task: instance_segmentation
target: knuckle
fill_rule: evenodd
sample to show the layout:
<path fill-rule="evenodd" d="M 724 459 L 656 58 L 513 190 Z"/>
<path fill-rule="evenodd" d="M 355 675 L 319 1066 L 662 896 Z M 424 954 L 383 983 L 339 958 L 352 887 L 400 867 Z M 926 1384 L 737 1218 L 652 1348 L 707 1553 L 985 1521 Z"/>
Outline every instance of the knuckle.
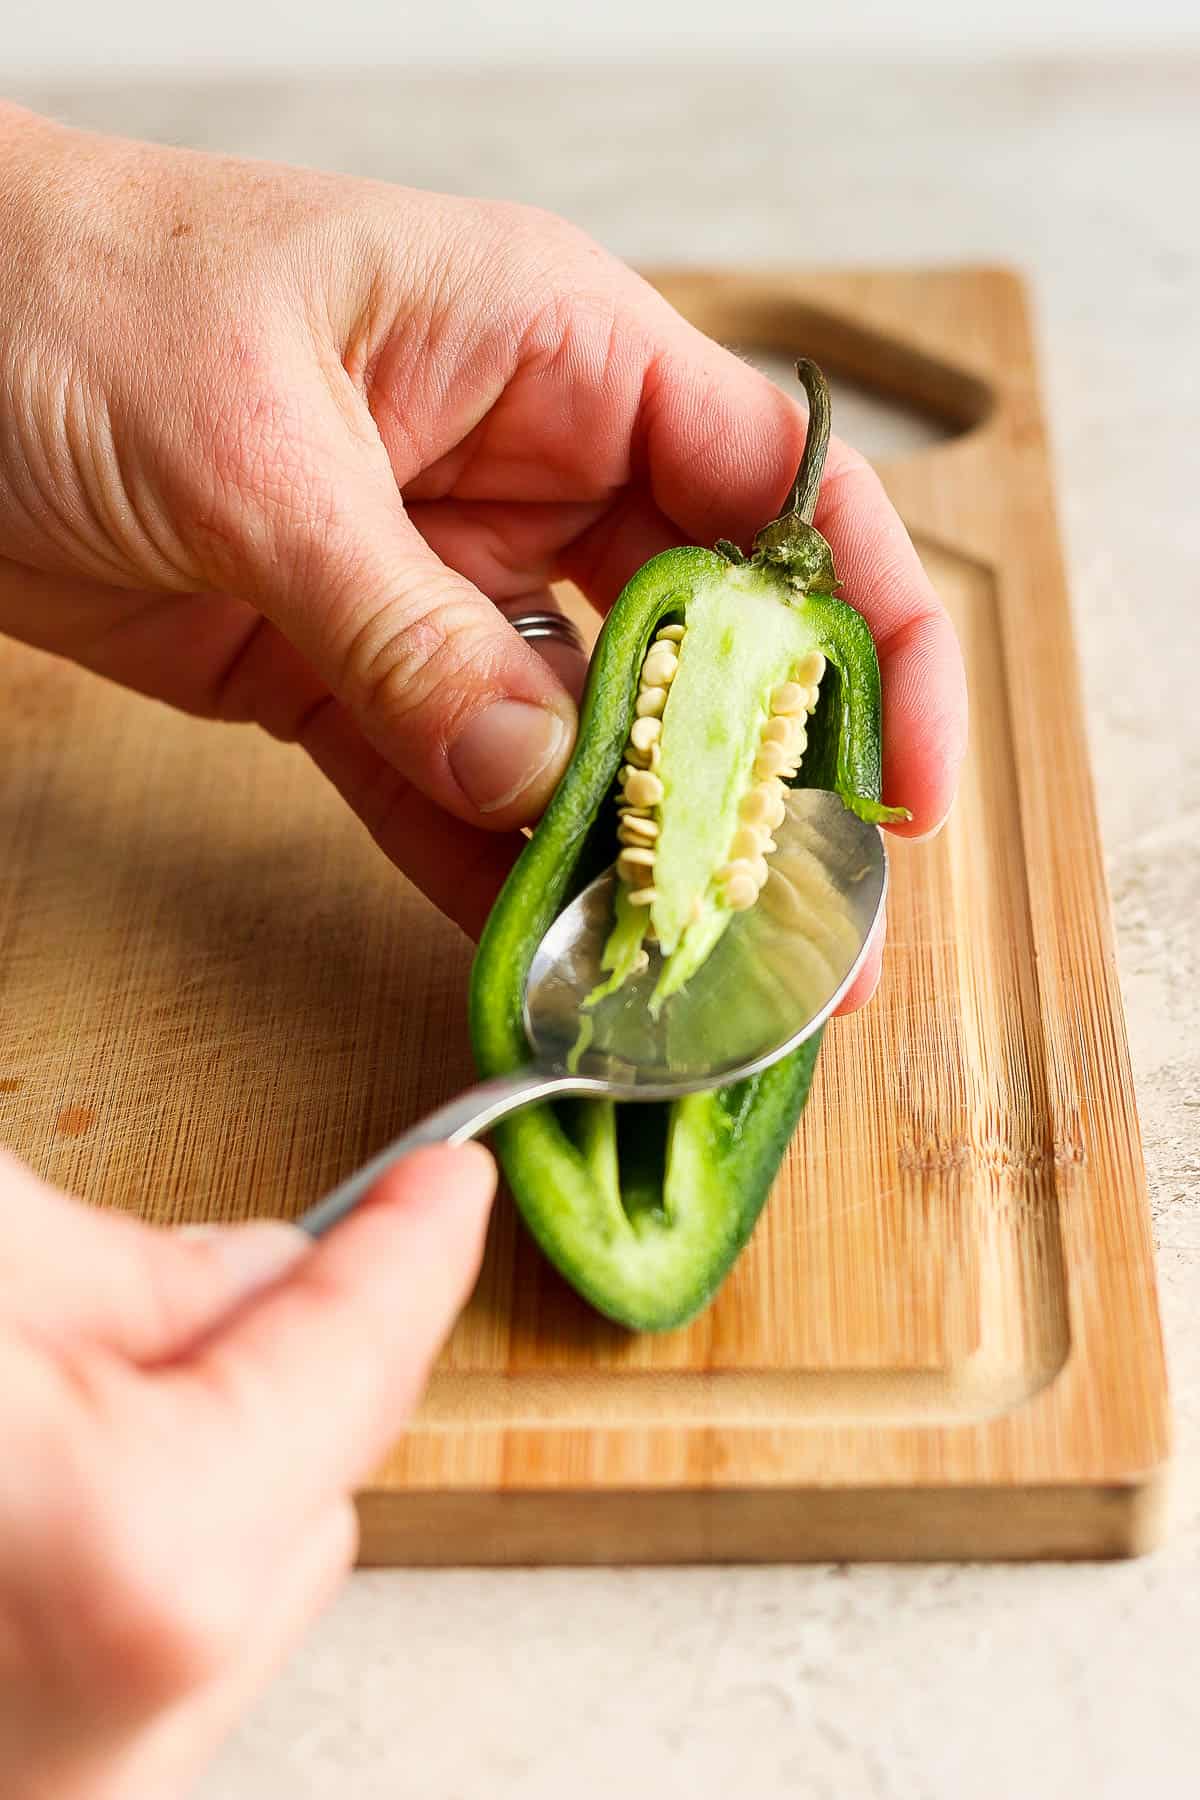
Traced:
<path fill-rule="evenodd" d="M 504 650 L 499 619 L 490 619 L 479 601 L 455 594 L 453 580 L 436 570 L 409 585 L 402 602 L 383 605 L 357 633 L 345 661 L 344 689 L 353 704 L 385 730 L 419 734 L 427 742 L 446 742 L 462 714 L 477 707 L 479 696 L 495 688 Z"/>
<path fill-rule="evenodd" d="M 496 226 L 511 243 L 522 246 L 583 246 L 592 242 L 581 228 L 553 210 L 526 203 L 505 201 L 494 203 L 494 218 Z"/>
<path fill-rule="evenodd" d="M 493 252 L 506 272 L 515 299 L 526 309 L 543 305 L 548 293 L 563 305 L 589 295 L 594 305 L 614 305 L 618 291 L 624 292 L 630 278 L 626 267 L 582 228 L 555 212 L 529 205 L 505 202 L 496 204 L 491 217 Z"/>

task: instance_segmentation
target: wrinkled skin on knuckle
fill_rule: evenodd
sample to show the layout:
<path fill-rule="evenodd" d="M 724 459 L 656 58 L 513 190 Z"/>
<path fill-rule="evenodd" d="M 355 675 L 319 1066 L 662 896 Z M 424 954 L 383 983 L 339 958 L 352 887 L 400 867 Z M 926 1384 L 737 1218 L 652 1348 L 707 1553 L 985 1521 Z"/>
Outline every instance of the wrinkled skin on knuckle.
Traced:
<path fill-rule="evenodd" d="M 432 744 L 442 749 L 455 737 L 462 723 L 503 687 L 499 674 L 504 651 L 493 626 L 483 617 L 479 602 L 454 596 L 454 587 L 436 574 L 407 596 L 402 608 L 384 607 L 356 637 L 347 666 L 347 688 L 355 705 L 388 742 L 400 737 L 427 748 Z"/>
<path fill-rule="evenodd" d="M 0 229 L 7 255 L 0 277 L 0 551 L 57 573 L 81 573 L 94 579 L 136 581 L 143 545 L 124 487 L 117 412 L 123 388 L 138 394 L 148 387 L 157 330 L 127 284 L 129 253 L 110 222 L 93 222 L 71 182 L 10 221 L 0 212 Z M 169 412 L 170 382 L 166 381 L 158 411 Z"/>
<path fill-rule="evenodd" d="M 103 392 L 91 373 L 72 364 L 63 370 L 32 350 L 22 358 L 3 363 L 0 393 L 0 553 L 55 574 L 81 573 L 104 582 L 121 572 L 122 558 L 105 508 L 97 508 L 95 496 L 113 493 L 114 460 Z"/>
<path fill-rule="evenodd" d="M 634 326 L 630 296 L 635 280 L 625 266 L 575 224 L 549 211 L 515 204 L 505 209 L 493 239 L 489 267 L 499 292 L 507 294 L 524 355 L 569 355 L 571 340 L 586 337 L 605 344 L 607 359 L 618 322 L 628 331 Z"/>

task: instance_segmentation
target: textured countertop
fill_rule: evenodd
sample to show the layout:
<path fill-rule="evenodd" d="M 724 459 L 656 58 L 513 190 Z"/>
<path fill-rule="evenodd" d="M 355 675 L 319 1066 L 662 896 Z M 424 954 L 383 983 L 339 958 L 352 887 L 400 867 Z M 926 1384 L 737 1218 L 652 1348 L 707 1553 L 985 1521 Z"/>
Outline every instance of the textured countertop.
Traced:
<path fill-rule="evenodd" d="M 1200 257 L 1194 177 L 1200 165 L 1200 62 L 873 67 L 764 61 L 759 65 L 464 76 L 394 73 L 326 83 L 25 89 L 16 96 L 82 124 L 528 201 L 569 214 L 625 257 L 649 263 L 1017 263 L 1032 276 L 1131 1041 L 1148 1161 L 1176 1426 L 1174 1519 L 1167 1547 L 1143 1561 L 1107 1566 L 844 1568 L 369 1573 L 357 1575 L 224 1752 L 202 1787 L 202 1800 L 397 1800 L 543 1800 L 748 1794 L 910 1800 L 1193 1795 L 1200 1767 L 1196 1658 L 1200 1632 L 1200 910 L 1200 518 L 1196 437 L 1200 405 Z"/>

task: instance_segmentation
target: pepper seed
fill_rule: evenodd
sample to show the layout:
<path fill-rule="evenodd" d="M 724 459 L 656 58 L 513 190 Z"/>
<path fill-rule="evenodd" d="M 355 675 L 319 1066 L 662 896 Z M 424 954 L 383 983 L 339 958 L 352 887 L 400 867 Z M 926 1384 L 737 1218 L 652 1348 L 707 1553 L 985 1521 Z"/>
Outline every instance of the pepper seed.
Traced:
<path fill-rule="evenodd" d="M 758 857 L 762 852 L 764 841 L 769 841 L 764 829 L 751 824 L 742 824 L 735 832 L 729 848 L 730 861 L 748 860 Z"/>
<path fill-rule="evenodd" d="M 619 879 L 631 887 L 640 887 L 646 885 L 652 877 L 652 872 L 655 860 L 653 851 L 642 848 L 623 849 L 617 859 L 616 870 Z"/>
<path fill-rule="evenodd" d="M 768 741 L 761 746 L 754 763 L 754 775 L 760 779 L 779 775 L 789 760 L 786 752 L 781 745 Z"/>
<path fill-rule="evenodd" d="M 629 800 L 634 806 L 654 807 L 662 801 L 664 794 L 663 783 L 656 774 L 645 770 L 632 769 L 626 783 L 626 793 Z"/>
<path fill-rule="evenodd" d="M 660 687 L 643 687 L 638 693 L 635 704 L 635 711 L 637 718 L 652 717 L 661 717 L 664 710 L 667 697 L 667 689 Z"/>
<path fill-rule="evenodd" d="M 765 824 L 768 820 L 774 789 L 773 785 L 764 782 L 748 790 L 740 802 L 739 813 L 742 820 L 751 825 Z"/>
<path fill-rule="evenodd" d="M 765 743 L 772 742 L 778 743 L 786 749 L 792 747 L 798 722 L 791 715 L 776 715 L 769 719 L 763 729 L 761 742 Z"/>
<path fill-rule="evenodd" d="M 732 911 L 749 910 L 758 898 L 758 889 L 752 877 L 741 873 L 726 884 L 723 891 L 725 901 Z"/>
<path fill-rule="evenodd" d="M 648 752 L 662 734 L 662 723 L 660 718 L 648 716 L 634 719 L 629 736 L 629 741 L 639 751 Z"/>
<path fill-rule="evenodd" d="M 678 658 L 669 645 L 664 644 L 653 649 L 647 658 L 642 671 L 642 684 L 647 687 L 668 687 L 673 680 L 678 667 Z"/>
<path fill-rule="evenodd" d="M 807 693 L 806 688 L 794 681 L 785 681 L 774 690 L 771 697 L 771 711 L 773 715 L 794 716 L 803 711 L 806 703 Z"/>

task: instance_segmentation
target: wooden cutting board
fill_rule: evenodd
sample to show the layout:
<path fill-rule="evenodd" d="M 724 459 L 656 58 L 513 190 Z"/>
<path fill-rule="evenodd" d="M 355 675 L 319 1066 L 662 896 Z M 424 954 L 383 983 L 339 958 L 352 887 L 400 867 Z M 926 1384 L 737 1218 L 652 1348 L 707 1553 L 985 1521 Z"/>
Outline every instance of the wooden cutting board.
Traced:
<path fill-rule="evenodd" d="M 477 1292 L 436 1373 L 422 1414 L 360 1498 L 365 1561 L 471 1562 L 1106 1555 L 1142 1550 L 1156 1535 L 1167 1441 L 1165 1389 L 1143 1172 L 1028 319 L 1019 281 L 999 270 L 898 274 L 661 276 L 661 286 L 703 329 L 737 344 L 796 351 L 940 416 L 961 434 L 883 471 L 961 633 L 972 688 L 972 746 L 954 819 L 934 844 L 894 848 L 887 974 L 872 1008 L 830 1028 L 810 1106 L 756 1237 L 714 1306 L 686 1331 L 631 1338 L 594 1317 L 543 1263 L 502 1202 Z M 470 947 L 392 872 L 300 755 L 242 730 L 201 725 L 11 646 L 0 663 L 0 1136 L 58 1184 L 160 1221 L 295 1212 L 471 1074 L 463 1017 Z"/>

